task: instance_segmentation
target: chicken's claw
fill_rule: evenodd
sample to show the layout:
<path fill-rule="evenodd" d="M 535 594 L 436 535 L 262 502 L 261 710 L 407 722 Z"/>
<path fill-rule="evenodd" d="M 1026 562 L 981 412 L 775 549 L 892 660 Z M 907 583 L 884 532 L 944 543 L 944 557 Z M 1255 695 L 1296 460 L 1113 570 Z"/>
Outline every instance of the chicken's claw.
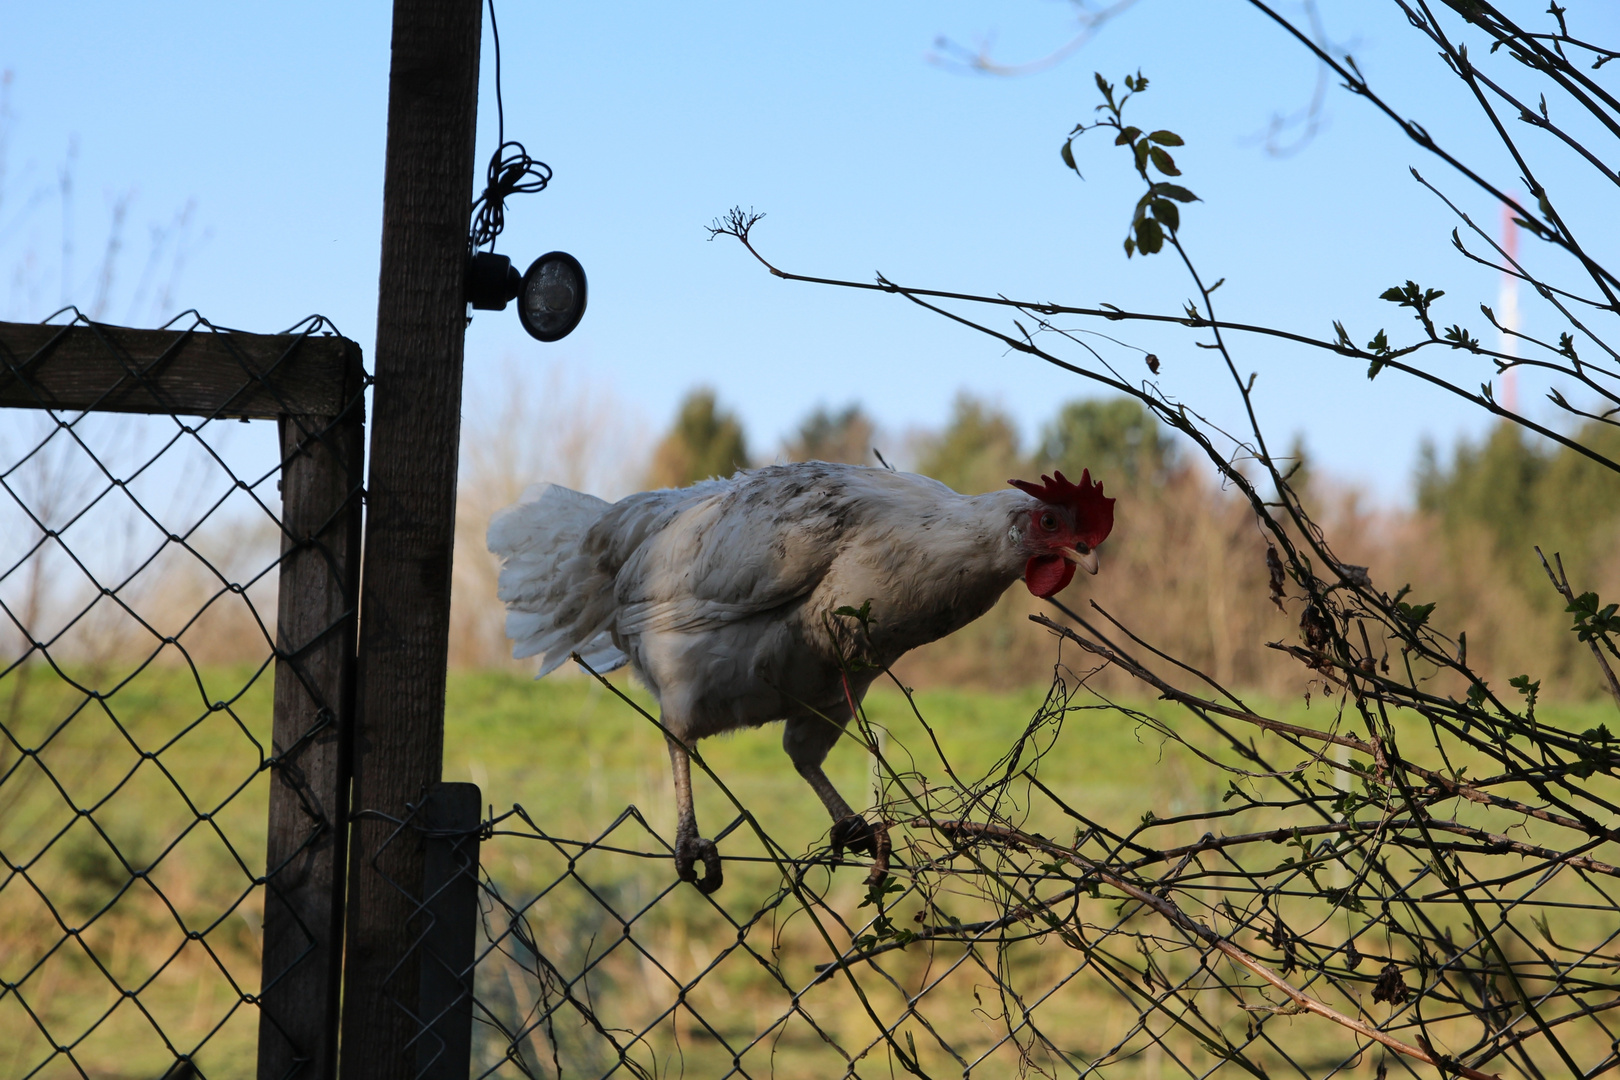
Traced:
<path fill-rule="evenodd" d="M 720 857 L 713 841 L 702 837 L 688 837 L 677 841 L 675 856 L 677 875 L 680 880 L 693 883 L 700 892 L 708 896 L 724 883 Z M 698 878 L 696 864 L 700 859 L 703 867 L 703 876 Z"/>
<path fill-rule="evenodd" d="M 886 824 L 880 821 L 875 826 L 859 815 L 852 814 L 835 822 L 830 833 L 833 856 L 839 858 L 846 847 L 852 851 L 872 855 L 873 862 L 867 881 L 869 885 L 879 882 L 889 872 L 890 840 Z"/>

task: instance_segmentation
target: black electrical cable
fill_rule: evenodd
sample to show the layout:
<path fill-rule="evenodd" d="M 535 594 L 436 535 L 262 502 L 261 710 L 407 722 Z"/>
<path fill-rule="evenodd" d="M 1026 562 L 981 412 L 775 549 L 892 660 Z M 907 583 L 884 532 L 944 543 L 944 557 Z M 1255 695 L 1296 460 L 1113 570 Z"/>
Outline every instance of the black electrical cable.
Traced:
<path fill-rule="evenodd" d="M 472 222 L 470 246 L 476 249 L 487 244 L 493 250 L 494 241 L 504 229 L 504 202 L 510 195 L 543 191 L 553 176 L 550 166 L 531 157 L 521 142 L 504 140 L 504 107 L 501 82 L 501 48 L 493 0 L 487 0 L 495 54 L 495 86 L 498 121 L 498 145 L 488 165 L 486 188 L 472 204 Z"/>

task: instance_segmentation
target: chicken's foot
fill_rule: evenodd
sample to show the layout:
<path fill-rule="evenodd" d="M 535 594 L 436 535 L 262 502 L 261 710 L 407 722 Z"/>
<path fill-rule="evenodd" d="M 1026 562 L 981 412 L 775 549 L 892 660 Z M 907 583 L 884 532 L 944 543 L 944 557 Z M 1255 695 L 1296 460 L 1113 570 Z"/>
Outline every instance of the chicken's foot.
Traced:
<path fill-rule="evenodd" d="M 685 745 L 673 737 L 667 737 L 667 743 L 671 760 L 678 815 L 675 849 L 675 864 L 679 880 L 693 883 L 700 892 L 710 895 L 724 883 L 721 862 L 714 841 L 699 836 L 694 812 L 690 773 L 689 754 Z M 700 879 L 697 874 L 696 863 L 701 860 L 704 872 Z"/>
<path fill-rule="evenodd" d="M 818 763 L 795 762 L 796 768 L 822 801 L 835 822 L 829 836 L 834 857 L 839 858 L 845 848 L 872 856 L 873 861 L 867 884 L 875 884 L 888 874 L 890 859 L 890 842 L 886 824 L 880 820 L 875 826 L 853 811 L 833 786 Z"/>
<path fill-rule="evenodd" d="M 886 824 L 880 821 L 875 826 L 853 811 L 827 777 L 822 766 L 829 751 L 841 735 L 844 726 L 843 722 L 829 722 L 825 717 L 789 717 L 784 732 L 784 747 L 798 772 L 820 799 L 834 822 L 830 836 L 834 857 L 841 857 L 844 848 L 871 854 L 873 863 L 868 879 L 869 885 L 880 881 L 889 873 L 890 845 Z"/>
<path fill-rule="evenodd" d="M 834 858 L 840 858 L 844 848 L 871 855 L 873 861 L 867 880 L 868 886 L 877 884 L 888 874 L 890 857 L 890 839 L 886 823 L 879 821 L 875 826 L 860 815 L 851 813 L 835 822 L 830 833 L 830 840 Z"/>

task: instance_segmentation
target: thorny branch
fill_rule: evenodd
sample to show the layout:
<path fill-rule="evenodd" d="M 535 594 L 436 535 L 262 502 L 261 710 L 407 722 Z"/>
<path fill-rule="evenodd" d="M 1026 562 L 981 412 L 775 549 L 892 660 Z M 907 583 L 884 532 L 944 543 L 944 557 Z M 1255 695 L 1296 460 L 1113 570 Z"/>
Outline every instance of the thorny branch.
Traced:
<path fill-rule="evenodd" d="M 1420 333 L 1403 345 L 1381 330 L 1363 347 L 1337 322 L 1332 337 L 1223 317 L 1181 237 L 1181 205 L 1196 201 L 1165 148 L 1183 145 L 1179 134 L 1132 125 L 1124 108 L 1148 86 L 1139 72 L 1119 92 L 1099 75 L 1102 120 L 1077 125 L 1062 148 L 1064 163 L 1077 172 L 1076 138 L 1102 126 L 1130 153 L 1144 187 L 1125 245 L 1127 254 L 1176 253 L 1196 294 L 1179 314 L 1025 299 L 797 274 L 772 263 L 751 236 L 761 215 L 734 211 L 710 232 L 734 237 L 777 278 L 896 295 L 1020 353 L 1133 398 L 1190 441 L 1253 513 L 1271 551 L 1274 600 L 1300 616 L 1300 643 L 1271 642 L 1339 700 L 1334 725 L 1323 731 L 1245 704 L 1195 667 L 1151 646 L 1107 613 L 1123 644 L 1059 603 L 1068 623 L 1037 615 L 1034 620 L 1102 666 L 1124 673 L 1218 740 L 1212 747 L 1147 711 L 1103 703 L 1232 776 L 1227 809 L 1200 811 L 1203 823 L 1239 814 L 1271 815 L 1281 823 L 1159 848 L 1142 843 L 1144 830 L 1173 826 L 1148 814 L 1139 828 L 1118 834 L 1069 806 L 1028 767 L 1016 773 L 1084 827 L 1071 847 L 1029 832 L 980 801 L 974 819 L 941 817 L 938 792 L 914 806 L 912 826 L 946 844 L 940 854 L 915 862 L 912 875 L 949 874 L 968 834 L 995 843 L 1008 861 L 1001 877 L 1030 884 L 1002 890 L 1003 914 L 969 923 L 935 920 L 909 936 L 869 941 L 839 962 L 865 961 L 919 941 L 1001 942 L 1022 922 L 1055 935 L 1101 966 L 1101 947 L 1079 911 L 1101 884 L 1116 889 L 1286 996 L 1286 1009 L 1318 1014 L 1403 1055 L 1473 1077 L 1491 1060 L 1540 1077 L 1531 1045 L 1585 1076 L 1620 1064 L 1613 1051 L 1578 1066 L 1598 1022 L 1586 995 L 1613 934 L 1585 944 L 1564 964 L 1534 941 L 1554 939 L 1539 905 L 1557 895 L 1561 911 L 1608 910 L 1614 902 L 1597 881 L 1617 873 L 1597 849 L 1620 841 L 1620 744 L 1605 726 L 1573 731 L 1536 714 L 1538 681 L 1512 679 L 1520 701 L 1508 701 L 1469 666 L 1463 637 L 1447 635 L 1407 588 L 1391 595 L 1336 556 L 1269 449 L 1233 351 L 1245 337 L 1264 337 L 1367 365 L 1369 379 L 1390 370 L 1456 396 L 1619 473 L 1620 463 L 1582 432 L 1539 423 L 1499 404 L 1488 381 L 1475 392 L 1427 367 L 1432 350 L 1461 351 L 1499 373 L 1524 366 L 1568 381 L 1605 404 L 1586 407 L 1555 386 L 1549 399 L 1573 418 L 1614 425 L 1620 377 L 1599 316 L 1620 314 L 1616 276 L 1585 248 L 1498 111 L 1503 106 L 1613 183 L 1614 171 L 1547 108 L 1483 64 L 1422 0 L 1395 3 L 1468 89 L 1532 193 L 1533 211 L 1395 109 L 1354 65 L 1259 0 L 1250 0 L 1365 100 L 1477 190 L 1514 209 L 1519 225 L 1567 256 L 1600 296 L 1589 300 L 1496 244 L 1453 199 L 1413 170 L 1413 176 L 1495 252 L 1483 260 L 1452 234 L 1458 252 L 1523 280 L 1569 330 L 1554 341 L 1505 327 L 1482 305 L 1487 322 L 1517 347 L 1492 350 L 1460 324 L 1442 328 L 1432 306 L 1444 292 L 1407 281 L 1382 297 L 1412 312 Z M 1241 913 L 1222 900 L 1235 934 L 1278 905 L 1327 900 L 1335 911 L 1362 913 L 1428 977 L 1412 1001 L 1392 950 L 1372 996 L 1401 1005 L 1415 1042 L 1327 1003 L 1286 979 L 1301 948 L 1314 955 L 1313 977 L 1351 1001 L 1361 958 L 1354 940 L 1332 949 L 1294 931 L 1269 931 L 1281 968 L 1259 960 L 1187 913 L 1186 904 L 1237 887 L 1258 902 Z M 1247 432 L 1228 436 L 1151 382 L 1133 383 L 1102 351 L 1055 324 L 1054 317 L 1185 327 L 1219 357 L 1248 420 Z M 1552 5 L 1557 34 L 1526 32 L 1487 3 L 1446 6 L 1501 56 L 1540 77 L 1599 126 L 1620 133 L 1616 98 L 1566 57 L 1565 47 L 1588 51 L 1597 70 L 1617 54 L 1570 36 L 1563 9 Z M 1573 587 L 1546 564 L 1618 704 L 1620 688 L 1605 651 L 1620 637 L 1615 608 Z M 1300 765 L 1279 768 L 1224 725 L 1245 724 L 1305 755 Z M 1236 855 L 1278 842 L 1301 853 L 1263 871 L 1238 867 Z M 1442 1054 L 1435 1033 L 1468 1017 L 1482 1025 L 1466 1050 Z M 1203 680 L 1217 695 L 1187 692 L 1164 673 L 1166 665 Z M 1444 926 L 1454 904 L 1474 938 L 1458 945 Z M 1176 866 L 1166 879 L 1138 884 L 1125 876 L 1165 862 Z M 1019 315 L 1006 330 L 971 312 L 976 307 Z M 1264 495 L 1242 463 L 1257 463 L 1276 494 Z M 1042 854 L 1081 871 L 1080 882 L 1064 879 Z M 1065 887 L 1041 896 L 1038 881 L 1055 874 Z M 1595 364 L 1577 352 L 1590 343 L 1608 360 Z M 1411 874 L 1395 872 L 1395 854 L 1411 860 Z M 1199 869 L 1204 858 L 1221 859 L 1226 870 Z M 1329 888 L 1318 877 L 1330 870 L 1344 881 Z M 1596 310 L 1578 317 L 1567 300 Z M 1576 839 L 1552 843 L 1548 828 Z"/>
<path fill-rule="evenodd" d="M 1171 901 L 1136 885 L 1105 867 L 1043 839 L 1009 829 L 968 823 L 955 823 L 951 831 L 961 835 L 974 835 L 994 842 L 1014 844 L 1062 858 L 1104 883 L 1154 911 L 1178 928 L 1259 977 L 1301 1009 L 1328 1019 L 1364 1037 L 1426 1064 L 1443 1067 L 1471 1080 L 1496 1080 L 1500 1078 L 1465 1066 L 1443 1055 L 1395 1039 L 1376 1027 L 1346 1015 L 1307 994 L 1210 927 L 1190 917 Z"/>
<path fill-rule="evenodd" d="M 1440 290 L 1405 280 L 1382 297 L 1412 319 L 1409 339 L 1381 328 L 1363 344 L 1338 321 L 1329 335 L 1226 316 L 1183 237 L 1182 214 L 1196 202 L 1171 154 L 1182 136 L 1134 122 L 1147 81 L 1138 71 L 1118 90 L 1099 75 L 1100 117 L 1071 130 L 1062 159 L 1078 173 L 1077 140 L 1100 127 L 1126 152 L 1142 186 L 1127 232 L 1127 253 L 1175 255 L 1194 297 L 1179 311 L 1139 311 L 797 274 L 771 263 L 754 240 L 761 213 L 736 209 L 713 223 L 780 279 L 895 295 L 1023 356 L 1134 399 L 1187 441 L 1249 512 L 1265 543 L 1269 599 L 1298 622 L 1298 639 L 1255 643 L 1291 657 L 1329 715 L 1321 723 L 1275 702 L 1250 702 L 1097 606 L 1035 617 L 1060 652 L 1051 689 L 1012 747 L 981 775 L 951 761 L 922 708 L 902 685 L 921 735 L 907 747 L 858 708 L 848 734 L 877 759 L 878 811 L 896 836 L 890 873 L 870 883 L 853 919 L 830 896 L 843 861 L 824 846 L 795 858 L 722 786 L 765 854 L 726 859 L 776 877 L 763 902 L 725 915 L 726 950 L 748 950 L 751 929 L 794 907 L 808 914 L 809 963 L 780 928 L 752 958 L 787 1004 L 747 1047 L 726 1046 L 734 1062 L 827 994 L 846 991 L 871 1028 L 864 1047 L 816 1027 L 848 1071 L 871 1052 L 918 1076 L 936 1059 L 955 1076 L 1011 1052 L 1021 1073 L 1092 1075 L 1153 1047 L 1162 1068 L 1201 1077 L 1228 1063 L 1253 1075 L 1326 1075 L 1386 1052 L 1450 1075 L 1594 1076 L 1620 1066 L 1609 1015 L 1616 1002 L 1620 743 L 1604 724 L 1582 730 L 1537 708 L 1540 683 L 1526 674 L 1495 688 L 1470 664 L 1462 632 L 1448 632 L 1420 592 L 1383 590 L 1365 568 L 1345 563 L 1291 485 L 1289 463 L 1272 452 L 1237 357 L 1257 336 L 1435 388 L 1620 473 L 1612 452 L 1579 431 L 1531 420 L 1430 366 L 1437 354 L 1479 364 L 1485 378 L 1519 367 L 1557 378 L 1551 401 L 1570 416 L 1614 425 L 1620 378 L 1604 320 L 1618 313 L 1616 276 L 1585 247 L 1535 163 L 1536 139 L 1568 152 L 1612 184 L 1606 156 L 1579 143 L 1570 109 L 1612 133 L 1617 101 L 1593 75 L 1618 53 L 1572 34 L 1563 8 L 1550 7 L 1554 32 L 1525 30 L 1487 3 L 1394 2 L 1471 96 L 1531 192 L 1522 202 L 1398 110 L 1326 37 L 1250 0 L 1365 102 L 1545 243 L 1524 258 L 1509 257 L 1451 194 L 1412 172 L 1460 223 L 1451 236 L 1460 254 L 1524 281 L 1565 333 L 1522 333 L 1481 312 L 1515 349 L 1490 349 L 1465 326 L 1440 322 Z M 1190 791 L 1176 813 L 1126 822 L 1068 791 L 1077 781 L 1042 763 L 1090 715 L 1133 724 L 1166 764 L 1218 785 Z M 1137 364 L 1146 353 L 1113 336 L 1132 324 L 1182 328 L 1219 360 L 1247 428 L 1227 433 L 1150 381 L 1134 382 L 1110 345 Z M 1050 1029 L 1046 1003 L 1080 985 L 1127 1002 L 1126 1025 L 1082 1052 Z M 1611 658 L 1620 634 L 1616 608 L 1571 585 L 1556 554 L 1544 566 L 1619 702 Z M 978 1029 L 1000 1025 L 988 1050 L 943 1020 L 947 979 L 971 973 Z M 553 1007 L 576 1008 L 584 978 L 551 967 Z M 1096 676 L 1105 670 L 1158 700 L 1152 705 L 1114 701 Z M 710 968 L 674 986 L 684 1010 Z M 604 839 L 568 847 L 571 869 Z M 1524 90 L 1524 78 L 1544 80 L 1552 102 Z M 1544 268 L 1548 257 L 1574 272 L 1575 284 Z M 610 929 L 633 941 L 634 919 Z M 1073 840 L 1039 833 L 1073 826 Z M 661 1019 L 631 1033 L 646 1040 Z"/>
<path fill-rule="evenodd" d="M 1553 586 L 1568 603 L 1570 612 L 1576 611 L 1579 602 L 1570 585 L 1560 556 L 1555 552 L 1556 572 L 1538 545 L 1535 552 Z M 1586 640 L 1594 659 L 1604 674 L 1607 686 L 1617 705 L 1620 705 L 1620 682 L 1599 644 L 1600 636 L 1595 634 Z"/>

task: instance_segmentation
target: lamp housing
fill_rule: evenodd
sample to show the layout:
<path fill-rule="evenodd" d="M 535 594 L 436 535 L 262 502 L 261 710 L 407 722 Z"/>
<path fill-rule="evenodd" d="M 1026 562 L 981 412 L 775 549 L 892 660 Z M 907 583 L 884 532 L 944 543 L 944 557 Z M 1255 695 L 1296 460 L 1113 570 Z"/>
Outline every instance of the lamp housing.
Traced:
<path fill-rule="evenodd" d="M 508 302 L 521 294 L 523 279 L 508 257 L 490 252 L 476 252 L 469 260 L 467 283 L 467 300 L 476 310 L 504 310 Z"/>
<path fill-rule="evenodd" d="M 587 293 L 586 275 L 580 262 L 567 252 L 552 251 L 537 258 L 522 276 L 518 300 L 518 315 L 525 331 L 538 340 L 548 342 L 560 340 L 577 327 L 586 309 Z"/>

